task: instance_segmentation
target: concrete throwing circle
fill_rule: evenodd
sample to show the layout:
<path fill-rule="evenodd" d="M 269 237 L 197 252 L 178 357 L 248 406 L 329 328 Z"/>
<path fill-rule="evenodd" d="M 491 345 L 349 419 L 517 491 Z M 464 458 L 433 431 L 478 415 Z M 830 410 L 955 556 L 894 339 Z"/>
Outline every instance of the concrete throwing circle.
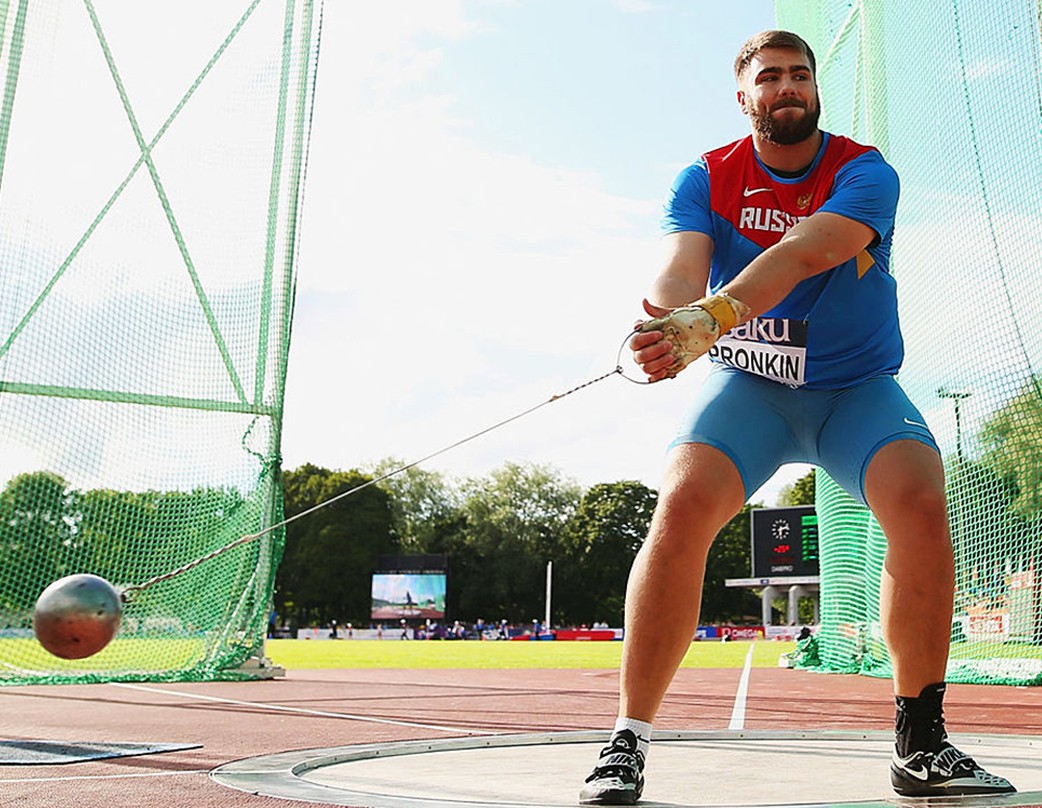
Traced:
<path fill-rule="evenodd" d="M 822 808 L 853 804 L 861 808 L 889 806 L 1013 806 L 1042 808 L 1042 738 L 1019 736 L 952 736 L 952 741 L 994 773 L 1007 777 L 1020 791 L 1014 795 L 987 798 L 907 799 L 894 795 L 888 779 L 893 736 L 888 732 L 813 731 L 655 731 L 646 771 L 646 786 L 640 806 L 749 806 L 784 805 Z M 287 752 L 232 762 L 211 771 L 211 778 L 226 786 L 259 795 L 319 803 L 384 808 L 502 808 L 576 806 L 579 789 L 608 733 L 582 731 L 538 734 L 491 735 L 345 746 Z"/>

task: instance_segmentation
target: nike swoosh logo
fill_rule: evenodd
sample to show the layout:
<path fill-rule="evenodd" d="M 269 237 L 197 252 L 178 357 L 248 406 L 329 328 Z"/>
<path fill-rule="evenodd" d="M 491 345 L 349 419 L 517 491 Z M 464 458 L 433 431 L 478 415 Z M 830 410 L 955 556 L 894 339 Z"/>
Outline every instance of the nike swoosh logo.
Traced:
<path fill-rule="evenodd" d="M 926 424 L 914 421 L 907 418 L 903 418 L 904 422 L 909 425 L 918 426 L 925 428 L 929 428 Z"/>
<path fill-rule="evenodd" d="M 907 763 L 917 757 L 918 752 L 907 758 L 901 758 L 895 755 L 895 760 L 898 764 L 903 772 L 924 782 L 929 779 L 929 773 L 926 768 L 918 769 L 912 768 L 908 768 Z"/>
<path fill-rule="evenodd" d="M 750 189 L 747 185 L 743 190 L 743 197 L 748 197 L 758 193 L 771 191 L 773 188 L 767 187 Z"/>

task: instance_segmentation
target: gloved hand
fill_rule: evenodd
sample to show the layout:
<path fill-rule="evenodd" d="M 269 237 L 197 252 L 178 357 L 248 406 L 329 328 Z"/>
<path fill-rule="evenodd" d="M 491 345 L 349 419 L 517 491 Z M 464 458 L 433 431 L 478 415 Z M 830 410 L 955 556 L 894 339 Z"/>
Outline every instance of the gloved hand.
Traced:
<path fill-rule="evenodd" d="M 696 359 L 707 352 L 722 334 L 734 327 L 742 317 L 749 313 L 749 307 L 727 294 L 717 294 L 671 310 L 667 315 L 642 322 L 639 327 L 640 332 L 660 331 L 671 346 L 670 352 L 675 360 L 666 370 L 665 378 L 673 378 Z"/>

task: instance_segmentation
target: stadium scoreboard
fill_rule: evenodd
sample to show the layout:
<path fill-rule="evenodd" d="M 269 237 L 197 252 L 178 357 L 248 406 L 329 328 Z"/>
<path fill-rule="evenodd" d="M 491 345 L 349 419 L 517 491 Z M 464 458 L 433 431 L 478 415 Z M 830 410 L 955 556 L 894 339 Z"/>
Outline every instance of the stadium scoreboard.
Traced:
<path fill-rule="evenodd" d="M 768 578 L 782 576 L 815 576 L 819 574 L 818 535 L 817 515 L 813 506 L 795 506 L 797 507 L 755 509 L 751 510 L 752 578 Z"/>

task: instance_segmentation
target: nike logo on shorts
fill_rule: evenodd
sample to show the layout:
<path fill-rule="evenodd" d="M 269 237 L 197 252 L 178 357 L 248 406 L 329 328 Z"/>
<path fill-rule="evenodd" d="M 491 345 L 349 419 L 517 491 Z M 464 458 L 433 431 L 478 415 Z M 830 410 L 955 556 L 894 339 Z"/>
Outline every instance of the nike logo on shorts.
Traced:
<path fill-rule="evenodd" d="M 924 423 L 919 422 L 911 420 L 905 417 L 904 422 L 909 425 L 922 427 L 928 429 L 929 427 Z"/>

